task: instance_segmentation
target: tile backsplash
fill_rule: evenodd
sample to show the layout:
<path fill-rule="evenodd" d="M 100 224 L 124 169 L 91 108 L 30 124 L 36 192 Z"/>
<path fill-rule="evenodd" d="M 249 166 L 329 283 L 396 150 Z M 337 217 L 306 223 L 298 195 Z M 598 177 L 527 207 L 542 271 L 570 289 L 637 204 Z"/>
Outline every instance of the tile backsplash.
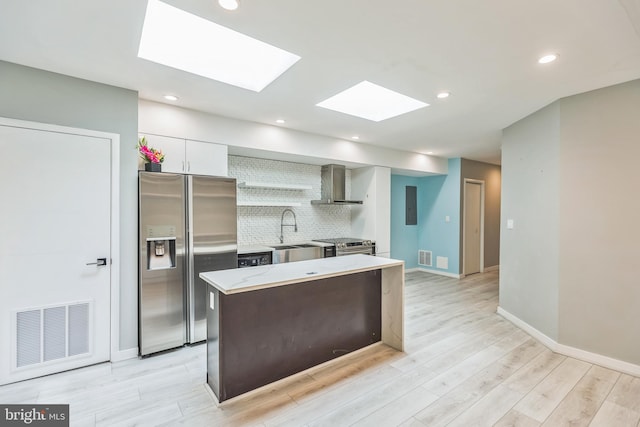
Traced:
<path fill-rule="evenodd" d="M 311 190 L 295 190 L 248 188 L 237 188 L 238 203 L 249 202 L 267 203 L 272 202 L 299 202 L 301 206 L 289 207 L 295 212 L 299 232 L 294 232 L 294 227 L 283 227 L 284 243 L 299 242 L 322 238 L 349 237 L 351 232 L 351 207 L 336 205 L 311 205 L 309 201 L 320 199 L 321 166 L 229 155 L 228 160 L 228 175 L 236 179 L 238 183 L 249 182 L 304 185 L 311 186 Z M 281 217 L 286 206 L 277 207 L 269 206 L 238 206 L 238 245 L 272 244 L 279 242 Z M 348 198 L 350 191 L 350 170 L 346 171 L 346 190 Z M 284 218 L 284 224 L 293 224 L 293 216 L 288 212 Z"/>

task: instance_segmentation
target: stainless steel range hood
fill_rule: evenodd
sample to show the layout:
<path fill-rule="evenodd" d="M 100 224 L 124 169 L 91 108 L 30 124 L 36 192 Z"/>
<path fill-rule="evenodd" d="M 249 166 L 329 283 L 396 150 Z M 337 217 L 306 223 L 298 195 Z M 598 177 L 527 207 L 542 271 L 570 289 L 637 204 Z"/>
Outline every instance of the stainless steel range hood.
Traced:
<path fill-rule="evenodd" d="M 321 172 L 321 200 L 312 200 L 311 204 L 338 204 L 342 205 L 351 204 L 362 204 L 362 201 L 352 200 L 345 200 L 346 195 L 345 186 L 346 181 L 345 176 L 346 171 L 345 166 L 336 164 L 322 165 Z"/>

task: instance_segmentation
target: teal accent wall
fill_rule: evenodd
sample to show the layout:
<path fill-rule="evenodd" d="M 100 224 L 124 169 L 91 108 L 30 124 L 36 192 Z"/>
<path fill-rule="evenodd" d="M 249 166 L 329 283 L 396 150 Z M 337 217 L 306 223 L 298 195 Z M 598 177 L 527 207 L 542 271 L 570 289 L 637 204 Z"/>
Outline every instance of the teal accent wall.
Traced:
<path fill-rule="evenodd" d="M 418 268 L 417 259 L 419 249 L 432 251 L 433 259 L 433 266 L 427 268 L 453 274 L 460 274 L 460 228 L 461 196 L 460 192 L 461 178 L 461 158 L 448 159 L 448 175 L 443 175 L 424 177 L 419 178 L 400 175 L 391 175 L 391 258 L 405 260 L 405 269 Z M 407 185 L 417 186 L 417 207 L 418 225 L 410 226 L 405 225 L 405 189 Z M 448 257 L 448 269 L 436 269 L 436 256 Z M 447 215 L 450 219 L 449 223 L 445 221 Z"/>
<path fill-rule="evenodd" d="M 430 269 L 456 274 L 460 273 L 459 255 L 460 251 L 460 233 L 461 225 L 460 221 L 461 203 L 460 187 L 461 177 L 461 158 L 448 159 L 448 175 L 424 177 L 420 178 L 419 192 L 421 196 L 418 206 L 419 224 L 418 249 L 432 251 L 433 265 Z M 448 258 L 448 269 L 436 269 L 436 260 L 438 256 Z M 448 215 L 450 222 L 445 222 Z"/>
<path fill-rule="evenodd" d="M 421 197 L 419 185 L 419 178 L 399 175 L 391 175 L 391 217 L 390 242 L 391 258 L 404 260 L 406 269 L 414 268 L 418 267 L 417 261 L 418 239 L 421 210 L 420 205 Z M 405 208 L 406 186 L 417 186 L 418 225 L 405 225 Z"/>

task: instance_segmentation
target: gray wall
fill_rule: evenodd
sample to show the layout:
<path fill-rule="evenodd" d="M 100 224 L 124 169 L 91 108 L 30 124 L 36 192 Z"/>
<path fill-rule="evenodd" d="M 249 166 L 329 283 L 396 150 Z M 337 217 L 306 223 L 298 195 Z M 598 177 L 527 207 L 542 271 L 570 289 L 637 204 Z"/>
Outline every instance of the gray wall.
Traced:
<path fill-rule="evenodd" d="M 640 312 L 638 305 L 640 298 L 637 259 L 640 230 L 635 224 L 640 216 L 640 199 L 634 177 L 640 152 L 640 79 L 631 82 L 565 98 L 507 128 L 503 140 L 503 192 L 500 297 L 500 306 L 561 344 L 635 364 L 640 366 Z M 514 230 L 505 230 L 505 223 L 511 217 L 515 222 Z"/>
<path fill-rule="evenodd" d="M 557 103 L 543 109 L 505 129 L 503 133 L 502 156 L 502 186 L 500 264 L 500 290 L 499 303 L 501 307 L 556 341 L 558 336 L 559 194 L 558 184 L 559 174 L 559 128 L 558 107 Z M 514 222 L 514 229 L 506 229 L 506 223 L 511 218 Z"/>
<path fill-rule="evenodd" d="M 640 80 L 563 99 L 560 104 L 561 132 L 560 161 L 560 229 L 559 240 L 561 251 L 560 275 L 559 340 L 564 344 L 640 365 L 640 270 L 638 261 L 640 238 L 640 197 L 637 183 L 638 161 L 640 157 Z"/>
<path fill-rule="evenodd" d="M 485 181 L 485 202 L 484 225 L 484 268 L 500 265 L 500 208 L 501 186 L 501 166 L 465 159 L 461 160 L 461 183 L 460 194 L 461 206 L 460 213 L 464 212 L 464 179 L 473 179 Z M 464 263 L 463 242 L 464 235 L 461 229 L 460 252 L 460 271 L 462 272 Z"/>
<path fill-rule="evenodd" d="M 138 97 L 137 92 L 0 61 L 0 116 L 11 118 L 108 132 L 120 134 L 121 147 L 120 152 L 121 181 L 120 186 L 120 237 L 121 241 L 120 302 L 120 349 L 124 350 L 137 347 L 137 156 L 136 150 Z"/>

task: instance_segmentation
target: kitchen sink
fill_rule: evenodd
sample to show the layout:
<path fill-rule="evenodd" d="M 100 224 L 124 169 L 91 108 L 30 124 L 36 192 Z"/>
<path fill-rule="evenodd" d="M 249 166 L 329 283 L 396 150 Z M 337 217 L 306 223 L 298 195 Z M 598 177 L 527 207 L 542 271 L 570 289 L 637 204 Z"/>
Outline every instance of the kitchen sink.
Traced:
<path fill-rule="evenodd" d="M 308 244 L 297 244 L 293 246 L 299 248 L 316 248 L 320 247 L 318 245 Z"/>
<path fill-rule="evenodd" d="M 277 245 L 273 246 L 268 246 L 275 249 L 276 250 L 285 250 L 294 249 L 298 247 L 299 246 L 287 245 Z"/>
<path fill-rule="evenodd" d="M 320 258 L 323 258 L 323 249 L 322 247 L 310 244 L 298 244 L 294 245 L 277 245 L 269 246 L 274 249 L 273 256 L 273 264 L 291 262 Z"/>

